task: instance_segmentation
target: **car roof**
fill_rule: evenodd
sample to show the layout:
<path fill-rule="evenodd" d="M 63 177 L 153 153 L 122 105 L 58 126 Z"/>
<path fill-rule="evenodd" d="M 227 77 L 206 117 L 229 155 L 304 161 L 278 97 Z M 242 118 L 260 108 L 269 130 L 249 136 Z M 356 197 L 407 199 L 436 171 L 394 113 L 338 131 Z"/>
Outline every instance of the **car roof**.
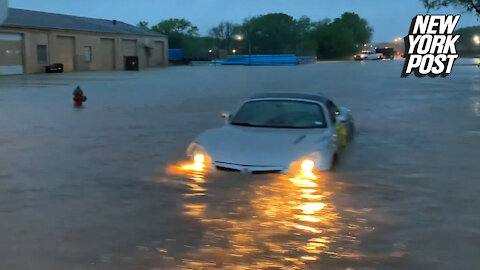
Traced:
<path fill-rule="evenodd" d="M 325 104 L 330 100 L 324 96 L 320 94 L 307 93 L 303 93 L 281 92 L 268 92 L 266 93 L 261 93 L 253 95 L 250 99 L 300 99 L 313 101 Z"/>

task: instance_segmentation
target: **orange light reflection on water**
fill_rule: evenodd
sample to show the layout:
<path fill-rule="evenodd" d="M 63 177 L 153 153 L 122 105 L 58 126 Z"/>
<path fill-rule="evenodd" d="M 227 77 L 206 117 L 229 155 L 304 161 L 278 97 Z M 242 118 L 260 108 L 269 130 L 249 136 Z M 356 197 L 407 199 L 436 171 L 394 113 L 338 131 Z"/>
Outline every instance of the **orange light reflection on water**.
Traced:
<path fill-rule="evenodd" d="M 186 184 L 189 188 L 188 192 L 183 194 L 184 197 L 198 197 L 205 196 L 207 189 L 202 185 L 206 183 L 205 174 L 206 176 L 206 171 L 204 161 L 198 162 L 199 160 L 188 162 L 182 162 L 178 164 L 168 166 L 166 170 L 167 173 L 175 175 L 186 176 L 188 177 Z M 204 203 L 184 203 L 184 214 L 191 216 L 200 218 L 204 216 L 207 208 L 207 205 Z"/>
<path fill-rule="evenodd" d="M 222 209 L 222 201 L 206 202 L 192 202 L 193 198 L 197 198 L 210 192 L 204 185 L 207 181 L 204 167 L 200 168 L 191 163 L 187 163 L 169 167 L 170 172 L 186 175 L 189 179 L 189 192 L 185 193 L 184 214 L 195 219 L 205 226 L 200 246 L 186 254 L 181 267 L 188 269 L 211 269 L 219 265 L 226 269 L 257 269 L 268 268 L 295 269 L 302 268 L 307 264 L 314 263 L 321 260 L 321 256 L 339 256 L 339 253 L 344 252 L 343 256 L 354 257 L 358 256 L 355 252 L 343 250 L 332 250 L 331 244 L 337 242 L 341 217 L 331 199 L 334 193 L 329 189 L 328 180 L 319 176 L 302 172 L 293 176 L 280 175 L 250 184 L 245 184 L 245 189 L 249 191 L 247 198 L 233 192 L 231 201 L 223 202 L 229 204 L 240 201 L 242 206 L 228 212 L 217 211 L 213 214 L 208 212 L 209 207 Z M 226 193 L 232 192 L 225 189 Z"/>

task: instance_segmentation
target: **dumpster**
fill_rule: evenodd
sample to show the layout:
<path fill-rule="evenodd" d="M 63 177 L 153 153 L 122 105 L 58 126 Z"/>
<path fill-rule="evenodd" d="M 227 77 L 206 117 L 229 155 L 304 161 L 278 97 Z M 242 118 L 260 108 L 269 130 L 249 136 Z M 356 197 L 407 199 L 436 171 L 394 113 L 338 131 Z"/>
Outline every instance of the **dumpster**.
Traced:
<path fill-rule="evenodd" d="M 138 71 L 139 69 L 139 65 L 138 56 L 126 56 L 124 57 L 125 61 L 125 70 Z"/>
<path fill-rule="evenodd" d="M 48 73 L 62 73 L 63 71 L 63 64 L 59 63 L 56 63 L 45 67 L 45 72 Z"/>

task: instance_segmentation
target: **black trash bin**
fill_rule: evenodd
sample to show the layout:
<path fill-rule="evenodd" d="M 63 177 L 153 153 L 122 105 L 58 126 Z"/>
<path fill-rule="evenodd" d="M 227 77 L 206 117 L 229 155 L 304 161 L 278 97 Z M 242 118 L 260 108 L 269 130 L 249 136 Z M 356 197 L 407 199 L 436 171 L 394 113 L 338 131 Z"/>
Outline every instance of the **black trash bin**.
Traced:
<path fill-rule="evenodd" d="M 126 56 L 124 57 L 125 61 L 125 70 L 139 71 L 139 65 L 138 56 Z"/>
<path fill-rule="evenodd" d="M 59 63 L 56 63 L 45 67 L 45 72 L 48 73 L 62 73 L 63 71 L 63 64 Z"/>

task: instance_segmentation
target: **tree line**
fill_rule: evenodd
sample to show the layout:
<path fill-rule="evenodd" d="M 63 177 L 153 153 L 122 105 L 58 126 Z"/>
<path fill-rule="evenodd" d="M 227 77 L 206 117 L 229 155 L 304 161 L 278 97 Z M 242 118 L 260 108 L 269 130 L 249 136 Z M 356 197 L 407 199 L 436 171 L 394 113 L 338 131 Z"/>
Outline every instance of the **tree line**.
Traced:
<path fill-rule="evenodd" d="M 478 15 L 480 15 L 480 2 L 477 0 L 420 0 L 428 10 L 429 11 L 433 9 L 437 9 L 449 6 L 453 6 L 457 8 L 462 9 L 469 12 L 473 12 L 477 14 Z"/>
<path fill-rule="evenodd" d="M 362 46 L 370 41 L 373 31 L 366 20 L 355 13 L 347 12 L 332 20 L 326 19 L 319 21 L 313 21 L 307 16 L 296 19 L 285 13 L 273 13 L 251 17 L 244 20 L 241 25 L 226 21 L 220 23 L 209 31 L 207 36 L 200 36 L 198 28 L 185 18 L 173 18 L 162 21 L 150 27 L 147 22 L 140 22 L 137 26 L 165 35 L 169 38 L 169 48 L 183 48 L 187 58 L 207 58 L 219 57 L 219 52 L 243 54 L 293 54 L 305 56 L 316 56 L 320 59 L 339 59 L 349 57 L 360 50 Z"/>

